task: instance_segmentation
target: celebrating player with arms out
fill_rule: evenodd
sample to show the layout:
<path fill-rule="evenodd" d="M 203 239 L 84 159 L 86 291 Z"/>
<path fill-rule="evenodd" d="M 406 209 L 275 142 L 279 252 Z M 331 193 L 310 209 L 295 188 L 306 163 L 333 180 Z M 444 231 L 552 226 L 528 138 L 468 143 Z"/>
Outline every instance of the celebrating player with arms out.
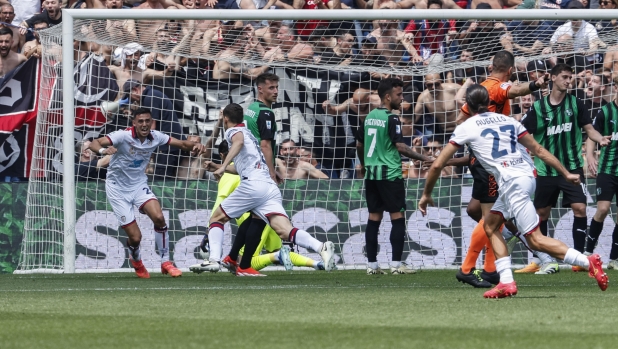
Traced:
<path fill-rule="evenodd" d="M 593 253 L 603 228 L 603 223 L 609 212 L 612 199 L 618 192 L 618 139 L 616 136 L 618 132 L 618 93 L 613 101 L 605 105 L 598 113 L 593 122 L 594 128 L 603 136 L 609 138 L 610 142 L 608 146 L 601 149 L 598 163 L 594 155 L 595 147 L 594 143 L 589 137 L 586 142 L 586 153 L 588 160 L 588 166 L 592 174 L 596 175 L 597 205 L 597 210 L 590 222 L 590 228 L 589 233 L 586 239 L 585 253 Z M 614 225 L 611 249 L 609 258 L 608 269 L 618 269 L 618 225 Z"/>
<path fill-rule="evenodd" d="M 404 143 L 401 130 L 401 124 L 398 116 L 392 113 L 392 110 L 399 110 L 403 97 L 403 83 L 400 79 L 388 78 L 380 82 L 378 88 L 378 94 L 381 100 L 381 106 L 368 114 L 358 133 L 357 148 L 365 179 L 366 198 L 369 215 L 365 235 L 368 261 L 367 274 L 384 274 L 377 262 L 379 228 L 385 210 L 390 213 L 392 226 L 390 237 L 392 248 L 392 260 L 390 269 L 392 274 L 411 274 L 416 272 L 401 261 L 403 253 L 406 232 L 405 221 L 405 187 L 402 175 L 401 154 L 415 160 L 432 161 L 429 157 L 416 153 Z"/>
<path fill-rule="evenodd" d="M 536 141 L 557 157 L 567 170 L 572 173 L 580 176 L 581 186 L 575 187 L 564 181 L 557 172 L 538 159 L 535 159 L 535 166 L 538 172 L 536 191 L 534 197 L 534 204 L 541 219 L 540 229 L 546 236 L 548 231 L 548 220 L 552 209 L 556 204 L 561 191 L 563 195 L 562 206 L 572 208 L 574 217 L 572 228 L 574 247 L 578 252 L 584 252 L 587 224 L 586 208 L 587 200 L 585 189 L 585 181 L 583 168 L 584 162 L 581 154 L 583 137 L 582 132 L 582 127 L 590 139 L 603 147 L 610 143 L 595 130 L 590 119 L 588 109 L 582 100 L 575 97 L 567 92 L 571 85 L 572 69 L 568 64 L 558 64 L 551 70 L 552 88 L 550 94 L 535 102 L 530 110 L 526 113 L 521 122 Z M 573 266 L 573 271 L 585 271 L 585 269 Z M 556 271 L 559 264 L 554 263 Z M 593 154 L 587 154 L 588 158 Z"/>
<path fill-rule="evenodd" d="M 155 238 L 156 243 L 161 259 L 161 270 L 163 274 L 169 274 L 173 277 L 180 277 L 182 273 L 169 259 L 169 236 L 167 227 L 160 204 L 148 185 L 145 169 L 154 150 L 158 147 L 166 144 L 199 155 L 206 151 L 205 147 L 201 144 L 190 141 L 181 141 L 155 130 L 150 130 L 153 121 L 150 111 L 144 108 L 140 108 L 133 112 L 132 120 L 133 126 L 121 131 L 115 131 L 104 137 L 95 140 L 90 144 L 89 149 L 96 153 L 104 155 L 113 154 L 107 171 L 106 190 L 107 197 L 118 220 L 129 237 L 127 242 L 131 264 L 140 278 L 149 278 L 149 273 L 141 261 L 140 252 L 141 232 L 135 220 L 133 206 L 139 207 L 139 211 L 146 214 L 154 222 Z M 104 148 L 113 145 L 116 149 Z"/>
<path fill-rule="evenodd" d="M 328 242 L 322 243 L 311 236 L 308 232 L 293 227 L 282 205 L 281 194 L 275 182 L 272 178 L 257 140 L 243 123 L 243 110 L 240 105 L 233 103 L 223 109 L 225 135 L 226 141 L 232 144 L 222 166 L 213 173 L 217 178 L 221 177 L 225 171 L 239 175 L 241 179 L 240 185 L 217 207 L 210 220 L 209 234 L 222 234 L 224 224 L 232 218 L 238 218 L 246 212 L 252 212 L 253 219 L 246 233 L 244 256 L 253 256 L 259 244 L 264 225 L 254 223 L 258 218 L 268 223 L 280 238 L 320 253 L 326 270 L 331 270 L 335 269 L 334 250 L 334 243 Z M 236 271 L 236 276 L 265 276 L 251 267 L 252 258 L 243 258 Z M 234 164 L 230 165 L 233 160 Z"/>
<path fill-rule="evenodd" d="M 484 294 L 484 298 L 503 298 L 517 294 L 517 287 L 511 269 L 511 261 L 504 239 L 498 229 L 505 220 L 514 218 L 520 231 L 525 233 L 526 239 L 532 249 L 544 252 L 569 264 L 587 268 L 591 277 L 595 278 L 602 291 L 608 287 L 608 277 L 603 271 L 600 256 L 596 254 L 587 257 L 575 249 L 569 248 L 562 242 L 543 235 L 539 227 L 539 217 L 530 199 L 535 189 L 534 169 L 529 155 L 518 146 L 518 141 L 543 162 L 553 168 L 571 184 L 579 186 L 581 182 L 578 174 L 571 173 L 561 164 L 559 160 L 539 144 L 517 120 L 500 114 L 489 112 L 489 94 L 483 86 L 475 85 L 468 88 L 466 95 L 466 102 L 470 111 L 473 116 L 457 127 L 449 143 L 432 165 L 429 172 L 422 197 L 418 205 L 420 211 L 426 215 L 428 205 L 433 205 L 431 194 L 434 186 L 442 169 L 461 145 L 466 144 L 474 150 L 478 161 L 498 180 L 499 196 L 490 213 L 485 217 L 484 228 L 491 242 L 496 258 L 496 268 L 500 276 L 500 283 L 493 289 Z"/>

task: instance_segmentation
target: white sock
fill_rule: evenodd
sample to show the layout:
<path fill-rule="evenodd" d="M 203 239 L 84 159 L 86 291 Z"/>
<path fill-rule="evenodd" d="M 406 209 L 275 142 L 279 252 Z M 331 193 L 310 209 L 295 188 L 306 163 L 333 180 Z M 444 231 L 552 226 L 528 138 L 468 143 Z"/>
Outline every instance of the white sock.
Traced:
<path fill-rule="evenodd" d="M 589 268 L 589 261 L 587 257 L 583 254 L 576 250 L 572 248 L 569 248 L 565 256 L 564 261 L 566 263 L 572 265 L 581 266 L 579 267 Z"/>
<path fill-rule="evenodd" d="M 391 263 L 390 261 L 390 266 L 394 268 L 399 268 L 401 265 L 401 261 L 392 261 Z"/>
<path fill-rule="evenodd" d="M 303 230 L 298 229 L 295 236 L 294 243 L 300 247 L 307 248 L 319 253 L 321 251 L 323 243 L 316 239 L 307 232 Z"/>
<path fill-rule="evenodd" d="M 277 251 L 273 253 L 274 256 L 278 261 L 280 257 L 280 251 Z"/>
<path fill-rule="evenodd" d="M 511 261 L 510 256 L 508 256 L 496 260 L 495 262 L 496 270 L 500 275 L 500 282 L 503 283 L 510 283 L 514 281 L 511 268 Z"/>
<path fill-rule="evenodd" d="M 131 258 L 135 261 L 140 261 L 141 259 L 140 247 L 139 245 L 136 247 L 128 246 L 128 248 Z"/>
<path fill-rule="evenodd" d="M 536 257 L 540 260 L 541 264 L 554 263 L 556 263 L 556 260 L 548 254 L 543 252 L 535 251 Z"/>
<path fill-rule="evenodd" d="M 218 226 L 211 225 L 209 229 L 208 235 L 210 251 L 209 261 L 214 262 L 220 262 L 222 254 L 222 247 L 224 232 L 222 228 Z"/>
<path fill-rule="evenodd" d="M 160 228 L 156 227 L 154 228 L 155 232 L 155 240 L 157 248 L 159 252 L 162 263 L 169 261 L 169 234 L 167 226 Z"/>
<path fill-rule="evenodd" d="M 379 265 L 378 266 L 378 262 L 368 262 L 368 268 L 374 269 L 378 269 Z"/>

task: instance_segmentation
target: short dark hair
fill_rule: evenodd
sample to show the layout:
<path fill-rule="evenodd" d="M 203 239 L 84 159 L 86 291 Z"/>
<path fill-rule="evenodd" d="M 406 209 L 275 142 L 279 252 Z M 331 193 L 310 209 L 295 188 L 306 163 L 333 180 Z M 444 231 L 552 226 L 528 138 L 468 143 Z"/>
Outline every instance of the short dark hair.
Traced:
<path fill-rule="evenodd" d="M 280 80 L 278 76 L 276 74 L 272 73 L 263 73 L 259 75 L 258 75 L 256 79 L 256 85 L 258 86 L 262 85 L 266 83 L 266 81 L 277 82 Z"/>
<path fill-rule="evenodd" d="M 288 138 L 285 139 L 280 142 L 280 145 L 286 143 L 290 142 L 294 143 L 295 146 L 296 144 L 292 139 Z"/>
<path fill-rule="evenodd" d="M 487 90 L 484 86 L 477 84 L 472 84 L 466 91 L 465 101 L 471 114 L 480 113 L 490 111 L 488 110 L 489 102 L 489 94 Z"/>
<path fill-rule="evenodd" d="M 138 116 L 143 114 L 147 114 L 152 115 L 150 109 L 142 107 L 140 107 L 132 112 L 131 118 L 132 120 L 136 118 Z"/>
<path fill-rule="evenodd" d="M 429 8 L 431 4 L 437 5 L 441 8 L 443 7 L 443 3 L 442 0 L 428 0 L 427 4 L 427 8 Z"/>
<path fill-rule="evenodd" d="M 387 94 L 391 92 L 393 88 L 398 87 L 403 87 L 404 85 L 403 81 L 399 79 L 395 78 L 387 78 L 382 80 L 381 80 L 378 86 L 378 95 L 380 99 L 383 99 Z"/>
<path fill-rule="evenodd" d="M 244 117 L 244 113 L 243 109 L 241 105 L 234 103 L 232 103 L 228 105 L 223 109 L 223 115 L 227 117 L 232 122 L 236 124 L 239 124 L 243 122 Z"/>
<path fill-rule="evenodd" d="M 501 50 L 495 54 L 492 64 L 493 68 L 496 72 L 507 72 L 509 68 L 514 67 L 515 61 L 514 55 L 510 52 L 505 50 Z"/>
<path fill-rule="evenodd" d="M 571 72 L 572 74 L 573 70 L 572 67 L 570 65 L 562 63 L 561 63 L 559 64 L 558 64 L 551 69 L 550 74 L 552 76 L 556 76 L 565 71 Z"/>
<path fill-rule="evenodd" d="M 0 36 L 5 35 L 11 35 L 9 36 L 13 37 L 13 31 L 9 28 L 5 27 L 1 27 L 3 28 L 0 28 Z"/>
<path fill-rule="evenodd" d="M 224 154 L 224 155 L 228 153 L 229 151 L 229 145 L 227 141 L 225 140 L 223 140 L 218 146 L 218 150 L 219 154 Z"/>
<path fill-rule="evenodd" d="M 33 29 L 34 27 L 35 26 L 39 24 L 46 24 L 48 28 L 49 27 L 49 23 L 45 20 L 41 19 L 39 19 L 35 20 L 32 24 Z"/>

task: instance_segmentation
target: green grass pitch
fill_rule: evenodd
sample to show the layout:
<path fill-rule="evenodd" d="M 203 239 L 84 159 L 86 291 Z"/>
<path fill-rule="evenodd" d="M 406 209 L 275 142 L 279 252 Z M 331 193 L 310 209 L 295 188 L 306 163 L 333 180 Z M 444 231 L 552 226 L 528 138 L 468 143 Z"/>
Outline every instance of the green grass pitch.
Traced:
<path fill-rule="evenodd" d="M 474 289 L 456 282 L 453 271 L 424 271 L 414 275 L 394 276 L 390 275 L 368 276 L 363 271 L 311 272 L 268 272 L 266 278 L 236 278 L 227 273 L 195 275 L 187 272 L 179 280 L 152 273 L 150 280 L 139 280 L 132 274 L 25 275 L 0 275 L 0 348 L 291 348 L 298 349 L 329 348 L 519 348 L 616 348 L 618 344 L 618 290 L 611 283 L 618 273 L 610 273 L 610 288 L 603 293 L 586 274 L 564 270 L 555 276 L 516 275 L 520 295 L 511 299 L 487 300 L 482 298 L 483 289 Z"/>

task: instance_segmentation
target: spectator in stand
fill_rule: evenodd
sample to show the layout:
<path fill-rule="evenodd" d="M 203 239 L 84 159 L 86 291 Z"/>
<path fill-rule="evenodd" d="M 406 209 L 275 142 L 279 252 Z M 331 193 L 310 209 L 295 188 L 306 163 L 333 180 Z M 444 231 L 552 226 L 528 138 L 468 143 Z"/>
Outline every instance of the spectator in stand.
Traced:
<path fill-rule="evenodd" d="M 454 42 L 446 37 L 453 38 L 457 35 L 456 20 L 410 20 L 404 30 L 405 33 L 412 33 L 414 38 L 413 43 L 415 49 L 425 62 L 429 60 L 431 56 L 436 54 L 447 55 L 449 49 L 448 44 Z M 443 0 L 428 0 L 428 9 L 434 9 L 438 10 L 443 8 Z"/>
<path fill-rule="evenodd" d="M 413 161 L 410 161 L 408 168 L 407 174 L 407 178 L 426 178 L 430 167 L 430 165 L 417 160 Z M 439 141 L 433 138 L 432 138 L 427 141 L 426 145 L 421 147 L 421 154 L 429 157 L 436 158 L 440 153 L 443 148 L 443 144 Z M 440 177 L 447 177 L 456 178 L 457 176 L 452 166 L 447 166 L 443 168 L 440 174 Z"/>
<path fill-rule="evenodd" d="M 127 80 L 123 86 L 124 99 L 128 99 L 139 107 L 150 110 L 155 129 L 179 140 L 184 140 L 183 132 L 175 111 L 172 101 L 166 95 L 150 86 L 144 86 L 140 81 L 134 80 Z M 158 148 L 159 149 L 155 156 L 155 179 L 162 179 L 176 176 L 176 169 L 179 163 L 180 153 L 180 149 L 174 149 L 166 145 Z"/>
<path fill-rule="evenodd" d="M 590 75 L 590 78 L 585 78 L 586 72 L 581 72 L 578 77 L 579 84 L 573 94 L 577 97 L 583 100 L 589 111 L 589 116 L 592 121 L 595 118 L 599 110 L 608 103 L 604 98 L 606 86 L 609 86 L 609 80 L 602 74 Z"/>
<path fill-rule="evenodd" d="M 516 120 L 521 121 L 522 117 L 529 111 L 533 104 L 536 100 L 533 93 L 528 95 L 522 96 L 521 97 L 517 97 L 518 102 L 516 106 L 519 108 L 518 112 L 514 111 L 513 116 Z"/>
<path fill-rule="evenodd" d="M 106 20 L 106 31 L 112 38 L 123 38 L 128 41 L 137 41 L 137 33 L 134 19 L 127 20 Z M 123 9 L 123 0 L 85 0 L 87 8 L 96 9 Z"/>
<path fill-rule="evenodd" d="M 415 63 L 422 63 L 423 59 L 415 48 L 412 42 L 413 34 L 399 30 L 399 22 L 395 20 L 388 20 L 383 19 L 374 21 L 375 28 L 369 35 L 377 40 L 377 49 L 380 50 L 390 65 L 398 64 L 402 59 L 405 53 L 410 56 L 410 62 Z M 393 9 L 394 3 L 390 2 L 382 5 L 379 9 Z"/>
<path fill-rule="evenodd" d="M 507 34 L 505 23 L 485 20 L 481 21 L 472 20 L 465 23 L 458 36 L 460 47 L 471 51 L 474 57 L 479 60 L 485 60 L 499 51 L 503 49 L 508 49 L 501 40 L 503 35 Z M 493 7 L 482 1 L 476 8 L 479 9 L 490 9 Z"/>
<path fill-rule="evenodd" d="M 9 72 L 27 60 L 25 56 L 21 54 L 13 52 L 11 49 L 13 41 L 13 32 L 10 28 L 2 27 L 0 30 L 0 77 L 4 76 Z"/>
<path fill-rule="evenodd" d="M 313 31 L 311 35 L 307 41 L 313 45 L 314 57 L 314 62 L 319 62 L 321 58 L 322 54 L 333 49 L 337 44 L 337 38 L 332 34 L 333 30 L 328 27 L 323 25 L 318 25 Z"/>
<path fill-rule="evenodd" d="M 514 8 L 522 4 L 523 0 L 470 0 L 470 9 L 495 9 Z M 478 7 L 482 4 L 486 4 L 490 6 L 488 8 L 484 7 Z"/>
<path fill-rule="evenodd" d="M 293 6 L 295 9 L 316 10 L 341 9 L 341 0 L 293 0 Z M 314 29 L 319 25 L 324 25 L 328 26 L 328 22 L 321 20 L 309 20 L 307 21 L 297 21 L 295 25 L 297 32 L 301 39 L 306 40 L 310 37 Z"/>
<path fill-rule="evenodd" d="M 590 22 L 592 23 L 597 31 L 597 34 L 602 37 L 611 35 L 615 33 L 618 28 L 618 19 L 613 19 L 611 20 L 602 20 Z M 599 0 L 599 9 L 615 10 L 618 6 L 618 0 Z"/>
<path fill-rule="evenodd" d="M 142 82 L 143 80 L 145 65 L 141 60 L 144 49 L 140 44 L 134 43 L 130 43 L 120 50 L 121 62 L 119 67 L 113 65 L 107 66 L 114 74 L 116 78 L 118 86 L 124 86 L 126 81 L 133 80 Z M 119 99 L 120 97 L 122 94 L 119 94 Z"/>
<path fill-rule="evenodd" d="M 416 117 L 415 122 L 418 123 L 428 113 L 433 120 L 433 133 L 443 140 L 448 140 L 456 126 L 457 112 L 461 106 L 457 105 L 455 98 L 457 92 L 462 86 L 452 83 L 443 83 L 440 74 L 432 73 L 425 76 L 425 89 L 420 95 L 414 109 L 414 113 Z"/>
<path fill-rule="evenodd" d="M 113 155 L 106 155 L 100 158 L 88 148 L 91 142 L 88 138 L 77 143 L 75 147 L 75 152 L 79 154 L 79 160 L 75 165 L 75 175 L 77 181 L 83 180 L 94 179 L 94 180 L 106 178 L 106 168 L 108 167 L 110 160 Z M 113 148 L 111 145 L 108 149 Z"/>
<path fill-rule="evenodd" d="M 327 49 L 323 52 L 319 63 L 333 65 L 349 65 L 352 61 L 353 58 L 352 53 L 352 48 L 354 45 L 355 40 L 353 35 L 348 32 L 341 32 L 336 38 L 336 43 L 334 47 Z"/>
<path fill-rule="evenodd" d="M 43 3 L 43 7 L 44 9 L 42 13 L 34 15 L 20 24 L 21 27 L 20 32 L 22 35 L 26 35 L 27 29 L 33 28 L 33 23 L 41 19 L 47 22 L 50 27 L 60 24 L 62 21 L 62 16 L 60 0 L 45 0 Z"/>
<path fill-rule="evenodd" d="M 465 83 L 467 79 L 472 79 L 476 83 L 484 81 L 487 75 L 487 71 L 485 67 L 479 65 L 475 65 L 471 66 L 469 65 L 465 68 L 458 68 L 452 71 L 447 72 L 447 77 L 446 81 L 449 83 L 455 83 L 461 85 Z M 475 58 L 471 50 L 465 49 L 461 51 L 459 60 L 461 63 L 468 64 L 474 62 Z"/>
<path fill-rule="evenodd" d="M 277 172 L 285 179 L 307 179 L 311 178 L 320 179 L 328 179 L 329 177 L 309 163 L 304 161 L 299 160 L 295 142 L 289 139 L 286 139 L 281 142 L 279 146 L 279 155 L 276 160 Z"/>
<path fill-rule="evenodd" d="M 269 9 L 274 6 L 277 0 L 220 0 L 202 0 L 217 9 L 248 9 L 252 10 L 261 9 Z"/>
<path fill-rule="evenodd" d="M 425 9 L 429 8 L 430 4 L 429 5 L 429 0 L 402 0 L 396 3 L 397 7 L 403 9 L 410 9 L 413 7 L 416 9 Z M 454 0 L 442 0 L 442 7 L 440 8 L 447 9 L 459 9 L 466 8 L 467 2 L 466 0 L 452 1 Z"/>
<path fill-rule="evenodd" d="M 253 51 L 256 50 L 259 44 L 257 40 L 251 32 L 247 32 L 244 28 L 235 28 L 226 34 L 234 39 L 230 46 L 217 53 L 212 70 L 212 78 L 219 80 L 237 80 L 241 78 L 241 75 L 254 79 L 259 75 L 268 71 L 269 67 L 265 65 L 257 67 L 252 67 L 243 62 L 249 58 Z M 239 58 L 240 62 L 234 63 L 227 61 L 233 57 Z"/>
<path fill-rule="evenodd" d="M 41 11 L 41 0 L 8 0 L 13 6 L 15 11 L 15 17 L 13 20 L 12 24 L 19 27 L 21 23 L 30 18 Z M 6 3 L 7 0 L 2 1 Z"/>
<path fill-rule="evenodd" d="M 554 29 L 546 23 L 538 20 L 531 21 L 523 20 L 525 21 L 516 20 L 508 22 L 507 29 L 509 33 L 513 48 L 514 56 L 539 54 L 542 50 L 545 47 L 549 44 L 551 36 L 553 35 Z"/>
<path fill-rule="evenodd" d="M 11 29 L 13 32 L 13 36 L 14 40 L 11 49 L 18 54 L 21 50 L 25 42 L 25 35 L 20 34 L 20 29 L 13 26 L 12 23 L 15 17 L 15 13 L 14 8 L 11 4 L 4 4 L 0 6 L 0 22 L 8 24 L 6 25 L 0 23 L 0 28 L 5 27 Z"/>
<path fill-rule="evenodd" d="M 279 41 L 279 45 L 263 53 L 262 58 L 267 61 L 285 61 L 298 62 L 313 61 L 313 50 L 310 44 L 300 41 L 296 35 L 294 28 L 287 25 L 282 25 L 279 30 L 277 37 Z"/>
<path fill-rule="evenodd" d="M 268 21 L 268 25 L 261 28 L 255 30 L 254 35 L 259 41 L 260 45 L 266 50 L 268 50 L 279 45 L 279 41 L 277 38 L 277 34 L 282 24 L 282 21 Z"/>
<path fill-rule="evenodd" d="M 299 160 L 310 164 L 316 169 L 322 172 L 330 178 L 335 179 L 339 178 L 336 171 L 325 169 L 322 168 L 322 164 L 318 161 L 317 161 L 315 152 L 309 147 L 302 146 L 298 148 L 298 152 Z"/>
<path fill-rule="evenodd" d="M 577 53 L 585 58 L 585 60 L 580 60 L 576 59 L 576 63 L 582 63 L 586 66 L 579 66 L 575 65 L 576 73 L 594 64 L 597 59 L 596 54 L 599 47 L 605 45 L 598 37 L 597 32 L 593 25 L 583 20 L 571 20 L 562 25 L 555 31 L 550 40 L 552 44 L 556 43 L 561 36 L 568 35 L 573 38 L 573 48 Z M 583 10 L 584 6 L 578 0 L 573 0 L 568 3 L 567 9 L 578 10 Z"/>
<path fill-rule="evenodd" d="M 42 54 L 42 45 L 40 41 L 39 31 L 49 28 L 47 22 L 42 20 L 39 20 L 33 24 L 34 27 L 33 32 L 34 36 L 34 40 L 26 42 L 23 47 L 23 53 L 27 59 L 28 58 L 33 57 L 40 58 Z"/>
<path fill-rule="evenodd" d="M 353 94 L 353 96 L 337 106 L 332 106 L 330 100 L 326 100 L 322 104 L 324 111 L 327 115 L 338 116 L 340 115 L 347 119 L 347 123 L 351 128 L 353 134 L 356 139 L 359 126 L 361 122 L 364 122 L 365 118 L 373 108 L 371 104 L 371 91 L 364 89 L 357 89 Z"/>

